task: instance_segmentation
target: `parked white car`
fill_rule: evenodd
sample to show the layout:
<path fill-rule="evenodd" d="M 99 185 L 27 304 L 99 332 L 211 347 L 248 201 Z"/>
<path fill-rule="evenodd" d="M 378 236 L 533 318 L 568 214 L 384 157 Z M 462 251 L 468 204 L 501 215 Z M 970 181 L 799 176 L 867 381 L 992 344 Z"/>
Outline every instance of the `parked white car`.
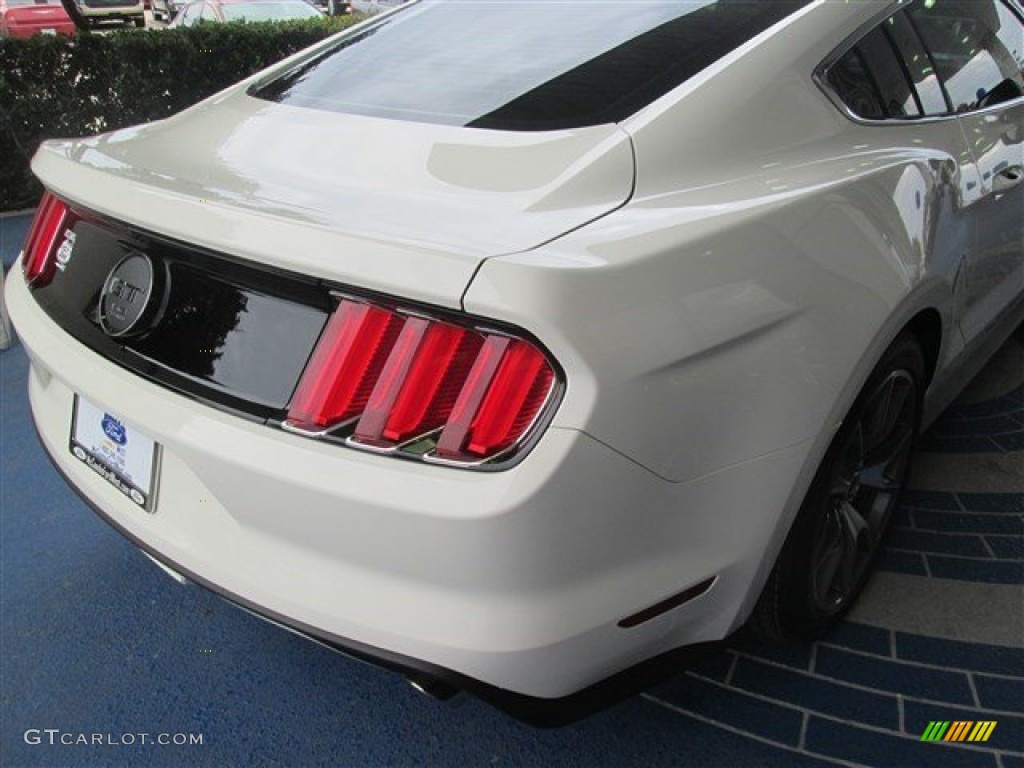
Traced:
<path fill-rule="evenodd" d="M 33 362 L 28 386 L 39 435 L 57 467 L 101 516 L 167 568 L 265 617 L 352 654 L 403 670 L 422 687 L 469 689 L 505 706 L 562 698 L 675 648 L 724 638 L 749 621 L 771 635 L 800 641 L 825 633 L 858 595 L 908 472 L 913 436 L 936 417 L 1024 317 L 1022 22 L 1016 1 L 642 3 L 629 10 L 601 1 L 546 2 L 542 25 L 530 4 L 430 1 L 367 21 L 168 120 L 89 139 L 43 143 L 32 166 L 48 191 L 7 293 L 9 311 Z"/>

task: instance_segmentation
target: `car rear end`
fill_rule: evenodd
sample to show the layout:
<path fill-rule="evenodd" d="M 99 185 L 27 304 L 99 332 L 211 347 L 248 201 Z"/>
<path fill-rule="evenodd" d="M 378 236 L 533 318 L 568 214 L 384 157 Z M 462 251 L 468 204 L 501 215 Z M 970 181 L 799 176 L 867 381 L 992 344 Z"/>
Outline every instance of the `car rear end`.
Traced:
<path fill-rule="evenodd" d="M 485 319 L 239 261 L 236 257 L 174 242 L 55 199 L 48 201 L 27 253 L 29 280 L 15 271 L 7 289 L 12 316 L 31 358 L 30 399 L 41 439 L 59 470 L 105 518 L 162 563 L 258 613 L 332 645 L 413 671 L 443 669 L 501 688 L 542 696 L 562 696 L 589 682 L 588 648 L 610 644 L 629 654 L 636 639 L 617 628 L 625 607 L 603 574 L 618 561 L 625 567 L 648 532 L 620 532 L 618 552 L 606 549 L 609 527 L 619 527 L 618 510 L 665 487 L 665 482 L 578 431 L 548 427 L 567 381 L 555 360 L 526 331 Z M 137 290 L 163 296 L 138 319 L 150 331 L 135 337 L 119 312 Z M 146 258 L 156 278 L 151 282 L 130 273 L 131 259 Z M 430 363 L 446 357 L 453 363 L 440 371 Z M 661 635 L 656 624 L 640 632 Z"/>
<path fill-rule="evenodd" d="M 74 24 L 58 0 L 4 0 L 0 5 L 0 33 L 14 37 L 30 37 L 36 34 L 54 35 L 59 34 L 71 35 L 75 34 Z"/>
<path fill-rule="evenodd" d="M 620 508 L 668 484 L 579 431 L 550 424 L 566 392 L 567 372 L 531 329 L 463 312 L 461 298 L 485 255 L 529 247 L 621 204 L 633 182 L 628 139 L 612 125 L 554 137 L 485 136 L 443 126 L 411 129 L 402 123 L 310 113 L 300 126 L 291 107 L 269 106 L 237 90 L 225 103 L 136 132 L 130 168 L 122 135 L 43 146 L 33 168 L 50 190 L 8 289 L 9 311 L 32 360 L 30 397 L 41 439 L 60 471 L 105 518 L 165 564 L 252 610 L 332 644 L 416 668 L 445 669 L 496 687 L 542 696 L 565 695 L 590 681 L 585 649 L 605 638 L 629 655 L 636 639 L 621 636 L 622 600 L 607 601 L 606 569 L 621 558 L 603 544 Z M 512 153 L 531 168 L 541 156 L 554 164 L 523 187 L 458 204 L 450 196 L 453 180 L 473 168 L 489 177 Z M 280 135 L 287 124 L 296 142 L 260 189 L 245 186 L 257 166 L 212 169 L 209 158 Z M 324 157 L 310 137 L 329 129 L 351 147 L 371 128 L 383 149 L 362 153 L 361 167 Z M 432 173 L 412 178 L 388 157 L 396 142 L 433 164 Z M 333 178 L 333 194 L 307 196 L 298 180 Z M 190 180 L 168 180 L 162 162 L 194 165 Z M 562 173 L 582 156 L 593 176 Z M 399 172 L 403 184 L 387 184 L 387 174 Z M 563 193 L 570 203 L 542 205 Z M 594 489 L 594 476 L 615 488 Z M 165 142 L 190 152 L 167 153 Z M 624 543 L 648 534 L 621 534 Z"/>
<path fill-rule="evenodd" d="M 78 5 L 81 13 L 92 24 L 99 24 L 107 22 L 131 22 L 137 26 L 143 27 L 145 20 L 143 0 L 134 1 L 130 0 L 82 0 Z"/>

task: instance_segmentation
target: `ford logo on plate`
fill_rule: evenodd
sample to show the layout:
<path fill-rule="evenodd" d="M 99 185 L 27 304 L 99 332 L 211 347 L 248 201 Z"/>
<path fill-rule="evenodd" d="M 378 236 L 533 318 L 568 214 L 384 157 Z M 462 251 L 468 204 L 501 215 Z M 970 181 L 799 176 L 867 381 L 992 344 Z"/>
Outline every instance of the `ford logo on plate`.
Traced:
<path fill-rule="evenodd" d="M 126 429 L 122 422 L 110 415 L 105 413 L 102 422 L 102 428 L 105 434 L 112 440 L 121 446 L 127 442 Z"/>
<path fill-rule="evenodd" d="M 130 254 L 118 262 L 107 276 L 101 292 L 99 307 L 99 320 L 102 328 L 111 337 L 122 337 L 145 330 L 148 325 L 144 322 L 154 314 L 148 310 L 159 303 L 156 283 L 163 275 L 158 275 L 150 258 L 142 253 L 135 252 Z"/>

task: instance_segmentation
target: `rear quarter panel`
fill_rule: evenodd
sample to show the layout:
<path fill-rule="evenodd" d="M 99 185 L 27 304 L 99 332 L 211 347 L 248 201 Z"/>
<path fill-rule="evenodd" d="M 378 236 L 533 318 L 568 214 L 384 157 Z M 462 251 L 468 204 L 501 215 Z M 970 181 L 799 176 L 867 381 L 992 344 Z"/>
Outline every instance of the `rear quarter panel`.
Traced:
<path fill-rule="evenodd" d="M 938 312 L 945 330 L 944 361 L 962 346 L 952 321 L 952 291 L 961 252 L 968 246 L 964 212 L 978 194 L 977 174 L 956 120 L 883 127 L 857 125 L 842 115 L 812 81 L 815 68 L 829 52 L 885 5 L 816 5 L 683 86 L 628 123 L 637 158 L 637 192 L 627 207 L 541 249 L 485 262 L 465 298 L 466 309 L 524 325 L 545 342 L 567 371 L 568 391 L 554 424 L 583 430 L 673 482 L 686 481 L 811 440 L 814 466 L 877 358 L 905 324 L 923 308 Z"/>
<path fill-rule="evenodd" d="M 535 251 L 485 261 L 463 299 L 466 310 L 507 320 L 533 331 L 565 368 L 568 388 L 552 425 L 585 432 L 678 486 L 680 502 L 709 478 L 726 477 L 743 486 L 694 508 L 678 507 L 676 539 L 711 530 L 706 545 L 725 552 L 735 565 L 722 585 L 737 591 L 734 627 L 748 614 L 833 434 L 883 351 L 918 312 L 935 313 L 943 332 L 936 367 L 946 368 L 964 348 L 953 314 L 953 292 L 962 253 L 971 244 L 967 210 L 980 199 L 980 178 L 956 119 L 883 127 L 854 124 L 836 108 L 814 82 L 813 72 L 828 53 L 890 5 L 825 3 L 811 6 L 682 86 L 623 125 L 632 138 L 638 168 L 635 194 L 628 206 Z M 777 474 L 769 483 L 762 470 L 770 465 Z"/>

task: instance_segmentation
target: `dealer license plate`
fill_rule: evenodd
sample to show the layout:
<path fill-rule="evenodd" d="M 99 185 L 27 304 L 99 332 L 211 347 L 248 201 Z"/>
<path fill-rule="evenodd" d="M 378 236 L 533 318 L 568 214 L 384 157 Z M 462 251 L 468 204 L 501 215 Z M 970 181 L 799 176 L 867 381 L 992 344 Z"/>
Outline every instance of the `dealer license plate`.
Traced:
<path fill-rule="evenodd" d="M 154 510 L 157 465 L 159 453 L 158 444 L 134 427 L 128 425 L 114 415 L 76 394 L 74 402 L 69 448 L 73 456 L 87 465 L 140 507 L 150 512 Z"/>

